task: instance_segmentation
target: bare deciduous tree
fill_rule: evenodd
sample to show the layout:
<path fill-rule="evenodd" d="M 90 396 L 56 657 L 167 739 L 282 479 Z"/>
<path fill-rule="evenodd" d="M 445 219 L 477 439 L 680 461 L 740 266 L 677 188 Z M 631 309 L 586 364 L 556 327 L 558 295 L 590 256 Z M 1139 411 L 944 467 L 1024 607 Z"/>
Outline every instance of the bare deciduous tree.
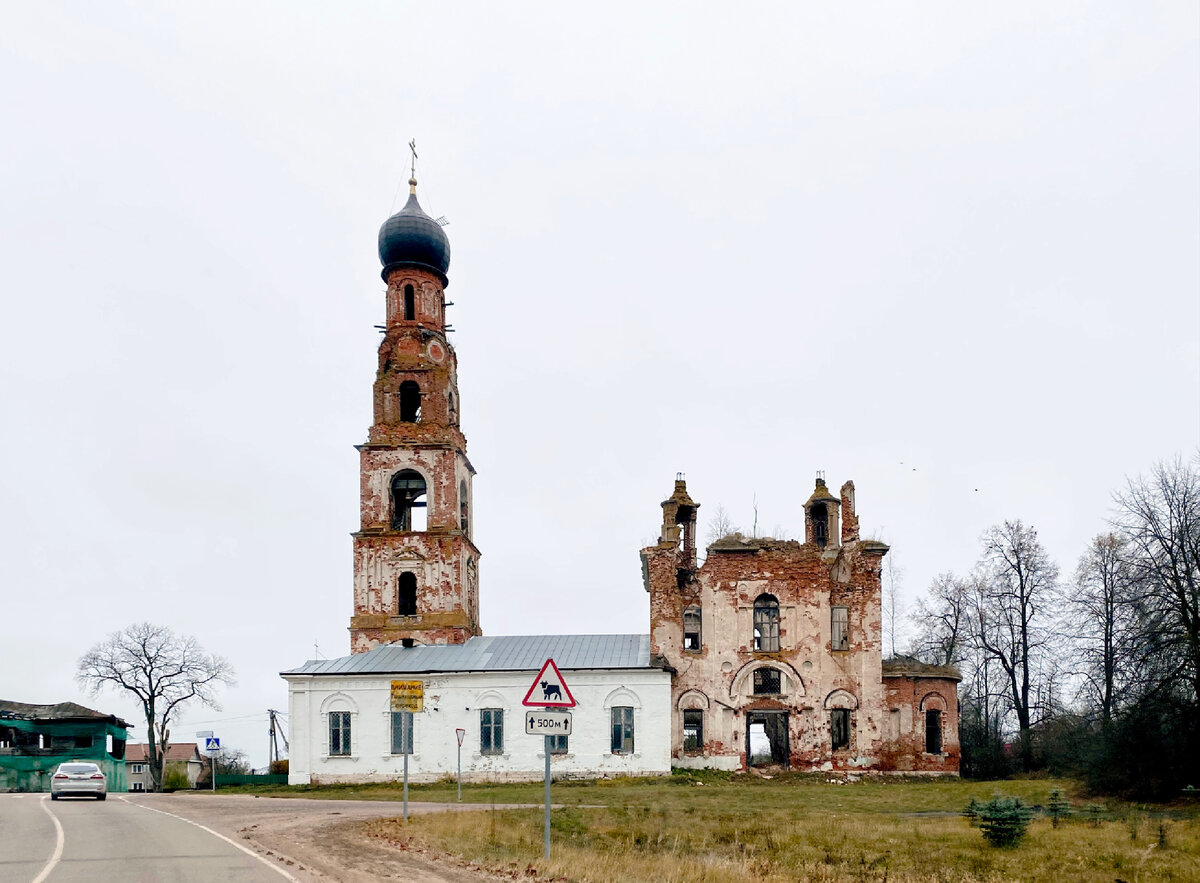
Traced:
<path fill-rule="evenodd" d="M 710 544 L 739 530 L 728 512 L 723 505 L 717 504 L 708 523 L 707 536 L 707 543 Z"/>
<path fill-rule="evenodd" d="M 1131 480 L 1126 490 L 1115 497 L 1120 511 L 1115 523 L 1129 550 L 1128 567 L 1140 604 L 1141 668 L 1159 683 L 1145 683 L 1146 689 L 1182 689 L 1193 707 L 1200 701 L 1200 452 L 1189 465 L 1178 458 L 1156 466 L 1149 477 Z"/>
<path fill-rule="evenodd" d="M 1032 729 L 1037 708 L 1035 680 L 1052 636 L 1050 627 L 1058 597 L 1058 569 L 1039 541 L 1036 530 L 1016 520 L 992 527 L 983 535 L 983 554 L 975 587 L 972 638 L 981 654 L 998 665 L 1004 677 L 1006 698 L 1019 728 L 1023 766 L 1027 771 L 1033 767 Z"/>
<path fill-rule="evenodd" d="M 1096 536 L 1080 560 L 1068 599 L 1070 631 L 1076 646 L 1076 660 L 1080 665 L 1081 688 L 1088 705 L 1099 711 L 1102 725 L 1109 725 L 1116 709 L 1120 688 L 1130 675 L 1136 621 L 1137 599 L 1132 596 L 1126 547 L 1121 537 L 1110 533 Z"/>
<path fill-rule="evenodd" d="M 148 757 L 154 790 L 161 789 L 164 757 L 170 738 L 169 726 L 176 712 L 193 700 L 219 711 L 214 690 L 218 684 L 234 685 L 233 672 L 226 658 L 205 653 L 194 637 L 177 635 L 167 627 L 141 622 L 114 633 L 90 650 L 79 660 L 76 678 L 81 685 L 94 693 L 107 686 L 133 693 L 142 704 L 148 731 Z"/>
<path fill-rule="evenodd" d="M 936 577 L 929 588 L 928 599 L 920 599 L 911 618 L 917 631 L 912 644 L 913 655 L 925 662 L 936 665 L 958 665 L 964 658 L 971 629 L 969 617 L 973 595 L 970 582 L 951 573 L 943 573 Z"/>

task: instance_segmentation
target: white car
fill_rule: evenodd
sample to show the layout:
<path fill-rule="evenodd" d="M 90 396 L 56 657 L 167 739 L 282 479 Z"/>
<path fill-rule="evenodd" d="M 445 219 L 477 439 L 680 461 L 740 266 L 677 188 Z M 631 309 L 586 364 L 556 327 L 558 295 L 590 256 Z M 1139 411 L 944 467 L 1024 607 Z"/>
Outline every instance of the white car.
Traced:
<path fill-rule="evenodd" d="M 107 795 L 107 785 L 106 776 L 97 764 L 89 762 L 66 762 L 59 765 L 52 776 L 50 795 L 52 800 L 57 800 L 60 796 L 69 795 L 92 796 L 99 800 L 105 800 Z"/>

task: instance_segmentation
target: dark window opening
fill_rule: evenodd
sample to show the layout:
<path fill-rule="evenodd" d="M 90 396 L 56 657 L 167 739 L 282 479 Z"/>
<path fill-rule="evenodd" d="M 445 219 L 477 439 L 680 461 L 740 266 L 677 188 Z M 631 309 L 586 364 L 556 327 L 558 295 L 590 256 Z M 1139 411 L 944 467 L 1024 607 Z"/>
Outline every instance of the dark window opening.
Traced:
<path fill-rule="evenodd" d="M 391 526 L 393 530 L 409 531 L 425 529 L 424 517 L 427 504 L 425 500 L 426 488 L 425 482 L 420 474 L 412 470 L 403 470 L 394 476 L 391 483 L 392 503 L 393 509 Z M 414 519 L 415 510 L 420 510 L 421 520 Z"/>
<path fill-rule="evenodd" d="M 846 749 L 850 747 L 850 709 L 831 709 L 830 714 L 832 746 L 833 750 Z"/>
<path fill-rule="evenodd" d="M 747 765 L 753 767 L 777 765 L 786 768 L 789 763 L 789 749 L 788 716 L 787 712 L 749 712 L 746 717 L 747 726 L 746 737 Z"/>
<path fill-rule="evenodd" d="M 781 693 L 781 676 L 778 670 L 771 668 L 761 668 L 753 671 L 753 694 L 758 695 L 776 695 Z"/>
<path fill-rule="evenodd" d="M 702 751 L 704 742 L 703 731 L 703 710 L 684 710 L 683 715 L 683 750 L 690 752 Z"/>
<path fill-rule="evenodd" d="M 828 519 L 826 507 L 825 503 L 818 503 L 813 506 L 811 510 L 811 516 L 813 527 L 813 539 L 816 545 L 821 548 L 825 547 L 828 541 Z"/>
<path fill-rule="evenodd" d="M 615 754 L 632 754 L 634 750 L 634 711 L 633 707 L 616 706 L 611 709 L 612 736 L 611 743 L 611 751 Z"/>
<path fill-rule="evenodd" d="M 485 708 L 480 710 L 480 749 L 482 755 L 498 755 L 503 754 L 503 709 L 495 708 Z"/>
<path fill-rule="evenodd" d="M 415 319 L 415 295 L 413 286 L 410 284 L 405 286 L 404 293 L 404 320 L 411 321 Z"/>
<path fill-rule="evenodd" d="M 401 641 L 401 646 L 404 648 L 411 648 L 415 646 L 415 640 L 412 638 L 402 638 Z"/>
<path fill-rule="evenodd" d="M 548 736 L 550 747 L 550 755 L 566 755 L 568 752 L 568 742 L 569 736 L 560 734 Z"/>
<path fill-rule="evenodd" d="M 400 407 L 401 411 L 400 418 L 401 422 L 414 423 L 421 422 L 421 393 L 419 385 L 416 381 L 406 380 L 400 384 Z"/>
<path fill-rule="evenodd" d="M 452 426 L 457 425 L 458 421 L 457 416 L 456 400 L 453 392 L 448 392 L 448 408 L 449 422 Z"/>
<path fill-rule="evenodd" d="M 759 651 L 774 652 L 780 650 L 780 631 L 779 627 L 780 617 L 778 600 L 772 594 L 762 594 L 754 602 L 753 622 L 754 626 L 754 650 Z"/>
<path fill-rule="evenodd" d="M 831 608 L 831 649 L 835 651 L 845 651 L 850 649 L 848 619 L 848 608 L 843 606 L 836 606 Z"/>
<path fill-rule="evenodd" d="M 465 481 L 460 481 L 459 493 L 460 523 L 460 530 L 465 534 L 469 534 L 469 513 L 467 495 L 467 487 Z"/>
<path fill-rule="evenodd" d="M 329 756 L 347 756 L 351 754 L 351 713 L 347 711 L 341 712 L 330 712 L 329 717 Z"/>
<path fill-rule="evenodd" d="M 93 747 L 94 741 L 94 736 L 89 734 L 87 735 L 76 735 L 74 738 L 74 748 L 89 748 Z"/>
<path fill-rule="evenodd" d="M 406 572 L 399 575 L 397 589 L 397 616 L 415 616 L 417 612 L 417 582 L 416 575 L 410 572 Z"/>
<path fill-rule="evenodd" d="M 683 650 L 697 652 L 701 650 L 701 625 L 702 621 L 701 608 L 697 606 L 691 606 L 684 609 L 683 614 Z"/>
<path fill-rule="evenodd" d="M 942 754 L 942 739 L 941 710 L 927 710 L 925 714 L 925 725 L 926 729 L 925 738 L 925 752 L 932 754 Z"/>

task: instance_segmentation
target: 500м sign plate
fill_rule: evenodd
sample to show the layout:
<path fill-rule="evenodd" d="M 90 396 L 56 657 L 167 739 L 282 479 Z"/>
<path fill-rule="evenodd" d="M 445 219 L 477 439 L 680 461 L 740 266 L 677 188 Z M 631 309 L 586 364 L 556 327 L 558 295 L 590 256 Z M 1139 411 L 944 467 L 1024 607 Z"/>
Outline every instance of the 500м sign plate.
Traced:
<path fill-rule="evenodd" d="M 525 719 L 526 726 L 525 730 L 527 734 L 540 735 L 571 735 L 572 714 L 568 711 L 541 711 L 531 710 L 526 712 Z"/>

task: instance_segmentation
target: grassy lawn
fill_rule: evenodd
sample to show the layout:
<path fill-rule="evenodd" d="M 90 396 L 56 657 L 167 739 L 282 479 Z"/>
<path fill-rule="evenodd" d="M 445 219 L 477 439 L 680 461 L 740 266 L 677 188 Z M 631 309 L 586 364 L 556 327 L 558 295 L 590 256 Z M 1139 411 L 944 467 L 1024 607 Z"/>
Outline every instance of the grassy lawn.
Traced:
<path fill-rule="evenodd" d="M 781 881 L 785 880 L 994 881 L 1057 880 L 1200 881 L 1200 814 L 1195 807 L 1136 806 L 1113 800 L 1093 801 L 1079 796 L 1072 782 L 1049 780 L 974 782 L 958 780 L 865 780 L 852 784 L 829 784 L 821 777 L 784 774 L 768 781 L 752 777 L 680 773 L 670 777 L 555 783 L 554 802 L 551 861 L 542 860 L 542 813 L 539 809 L 414 816 L 407 825 L 395 818 L 368 824 L 369 834 L 401 845 L 429 847 L 490 868 L 525 872 L 532 867 L 546 876 L 575 881 Z M 1056 786 L 1069 795 L 1077 810 L 1092 802 L 1103 805 L 1101 812 L 1081 813 L 1054 829 L 1048 819 L 1036 817 L 1020 847 L 996 850 L 958 813 L 972 796 L 983 801 L 999 792 L 1041 806 Z M 540 803 L 541 783 L 463 786 L 464 803 Z M 358 799 L 398 799 L 398 785 L 270 789 L 272 793 Z M 453 783 L 410 786 L 410 799 L 454 802 L 457 792 Z"/>

